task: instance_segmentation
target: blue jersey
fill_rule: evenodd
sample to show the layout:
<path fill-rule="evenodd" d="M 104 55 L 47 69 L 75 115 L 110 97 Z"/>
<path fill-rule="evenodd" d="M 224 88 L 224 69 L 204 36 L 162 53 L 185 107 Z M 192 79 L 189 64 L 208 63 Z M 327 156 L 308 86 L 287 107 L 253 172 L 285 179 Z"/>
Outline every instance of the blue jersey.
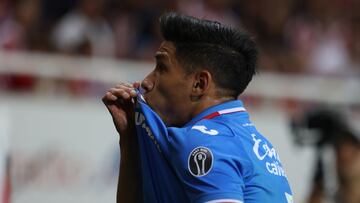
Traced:
<path fill-rule="evenodd" d="M 151 203 L 156 202 L 170 202 L 174 203 L 195 202 L 224 202 L 267 203 L 287 203 L 292 202 L 292 193 L 278 154 L 269 141 L 258 132 L 249 119 L 248 113 L 244 109 L 241 101 L 237 100 L 228 102 L 211 107 L 198 115 L 183 127 L 166 127 L 158 115 L 139 97 L 136 108 L 135 119 L 140 148 L 143 201 Z"/>

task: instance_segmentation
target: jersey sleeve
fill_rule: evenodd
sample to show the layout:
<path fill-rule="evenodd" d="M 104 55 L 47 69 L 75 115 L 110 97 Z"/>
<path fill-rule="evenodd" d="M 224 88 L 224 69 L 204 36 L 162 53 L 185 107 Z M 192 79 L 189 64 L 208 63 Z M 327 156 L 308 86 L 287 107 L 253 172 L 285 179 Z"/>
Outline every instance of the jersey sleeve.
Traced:
<path fill-rule="evenodd" d="M 209 120 L 201 121 L 186 129 L 179 130 L 174 128 L 169 130 L 172 139 L 170 143 L 172 151 L 171 152 L 170 162 L 177 175 L 184 184 L 185 190 L 192 202 L 219 202 L 223 201 L 230 202 L 243 202 L 244 180 L 245 173 L 248 162 L 242 153 L 242 147 L 229 127 L 224 124 Z"/>

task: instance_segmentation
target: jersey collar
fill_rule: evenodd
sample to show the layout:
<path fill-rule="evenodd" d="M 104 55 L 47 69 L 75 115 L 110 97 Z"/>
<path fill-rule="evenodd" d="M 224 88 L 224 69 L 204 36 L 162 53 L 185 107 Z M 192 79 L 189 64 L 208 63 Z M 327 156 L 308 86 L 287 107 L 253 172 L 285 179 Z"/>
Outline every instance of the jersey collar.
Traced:
<path fill-rule="evenodd" d="M 243 105 L 242 101 L 238 100 L 233 100 L 231 101 L 230 101 L 219 104 L 213 106 L 208 108 L 196 116 L 189 122 L 183 127 L 186 127 L 192 125 L 197 122 L 203 119 L 210 119 L 214 117 L 218 116 L 222 114 L 225 114 L 239 112 L 244 112 L 246 111 Z"/>

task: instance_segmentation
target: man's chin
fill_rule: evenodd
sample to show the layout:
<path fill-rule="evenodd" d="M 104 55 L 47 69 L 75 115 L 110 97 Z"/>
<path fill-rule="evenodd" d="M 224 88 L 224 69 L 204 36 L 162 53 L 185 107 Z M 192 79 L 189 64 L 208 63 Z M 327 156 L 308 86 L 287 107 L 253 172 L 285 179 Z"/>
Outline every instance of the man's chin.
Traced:
<path fill-rule="evenodd" d="M 147 105 L 156 113 L 162 118 L 163 121 L 162 115 L 161 117 L 160 114 L 156 107 L 152 104 L 151 100 L 147 99 L 149 98 L 144 97 L 145 100 Z"/>
<path fill-rule="evenodd" d="M 161 112 L 162 111 L 159 111 L 157 107 L 152 103 L 151 99 L 148 98 L 150 97 L 143 96 L 144 100 L 145 100 L 147 105 L 158 115 L 166 126 L 172 126 L 171 122 L 168 120 L 166 118 Z"/>
<path fill-rule="evenodd" d="M 143 94 L 143 98 L 148 106 L 152 109 L 154 110 L 154 106 L 152 104 L 151 100 L 147 97 L 144 95 Z"/>
<path fill-rule="evenodd" d="M 159 116 L 166 126 L 168 126 L 168 122 L 167 121 L 163 115 L 161 113 L 155 106 L 150 103 L 152 102 L 147 101 L 147 105 Z"/>

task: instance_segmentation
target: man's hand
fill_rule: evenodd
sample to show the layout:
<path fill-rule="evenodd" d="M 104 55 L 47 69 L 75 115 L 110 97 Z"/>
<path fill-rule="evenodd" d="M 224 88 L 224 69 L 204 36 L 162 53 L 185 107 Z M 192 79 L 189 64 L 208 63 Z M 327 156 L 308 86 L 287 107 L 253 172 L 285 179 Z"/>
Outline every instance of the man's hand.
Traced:
<path fill-rule="evenodd" d="M 124 133 L 130 129 L 134 119 L 134 103 L 133 99 L 136 95 L 135 88 L 138 88 L 140 84 L 138 83 L 131 84 L 127 83 L 121 83 L 108 90 L 102 100 L 105 105 L 109 111 L 113 119 L 113 121 L 117 131 L 121 134 Z"/>
<path fill-rule="evenodd" d="M 140 173 L 141 175 L 139 149 L 137 137 L 135 133 L 134 110 L 134 100 L 133 98 L 137 96 L 134 88 L 138 88 L 140 84 L 138 83 L 131 84 L 121 83 L 108 91 L 102 99 L 102 100 L 112 116 L 114 124 L 121 137 L 120 140 L 121 158 L 118 184 L 117 199 L 117 203 L 128 202 L 142 202 L 141 181 Z"/>

